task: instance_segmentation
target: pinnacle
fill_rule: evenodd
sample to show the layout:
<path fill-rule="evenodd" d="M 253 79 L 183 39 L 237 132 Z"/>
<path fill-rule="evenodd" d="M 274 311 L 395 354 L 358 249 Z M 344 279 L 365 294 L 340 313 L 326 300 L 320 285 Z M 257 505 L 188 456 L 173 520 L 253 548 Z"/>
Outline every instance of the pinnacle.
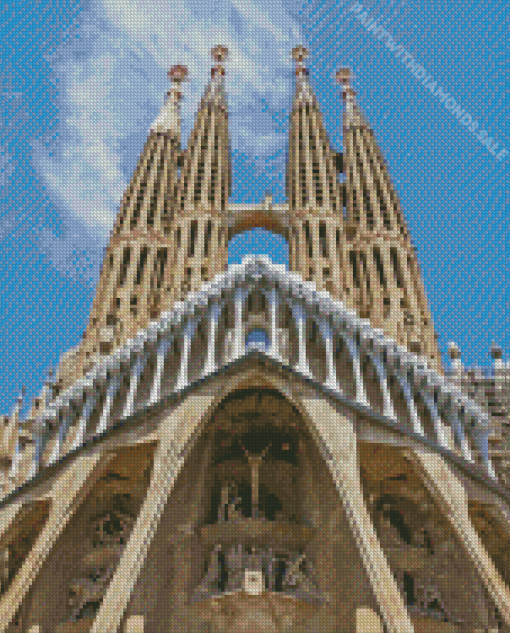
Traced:
<path fill-rule="evenodd" d="M 211 50 L 211 55 L 216 62 L 216 65 L 211 68 L 211 79 L 202 100 L 202 107 L 211 105 L 222 109 L 226 109 L 227 105 L 225 97 L 224 82 L 225 69 L 221 62 L 225 61 L 228 57 L 228 48 L 224 46 L 219 45 Z"/>
<path fill-rule="evenodd" d="M 175 65 L 168 71 L 168 76 L 174 84 L 172 88 L 167 94 L 167 99 L 157 118 L 156 118 L 151 126 L 151 131 L 162 133 L 171 133 L 180 140 L 181 127 L 180 110 L 180 103 L 181 93 L 179 87 L 180 83 L 186 79 L 188 71 L 186 67 L 181 65 Z"/>
<path fill-rule="evenodd" d="M 340 68 L 336 74 L 337 81 L 342 85 L 343 97 L 345 106 L 344 119 L 344 127 L 347 128 L 360 127 L 367 128 L 369 127 L 365 119 L 356 102 L 356 93 L 351 87 L 350 82 L 352 74 L 350 68 Z"/>
<path fill-rule="evenodd" d="M 307 105 L 314 106 L 316 105 L 316 100 L 307 78 L 308 74 L 308 70 L 302 61 L 308 56 L 308 50 L 302 46 L 297 46 L 292 51 L 292 57 L 294 58 L 296 67 L 295 73 L 297 78 L 295 95 L 293 104 L 294 108 L 299 108 Z"/>

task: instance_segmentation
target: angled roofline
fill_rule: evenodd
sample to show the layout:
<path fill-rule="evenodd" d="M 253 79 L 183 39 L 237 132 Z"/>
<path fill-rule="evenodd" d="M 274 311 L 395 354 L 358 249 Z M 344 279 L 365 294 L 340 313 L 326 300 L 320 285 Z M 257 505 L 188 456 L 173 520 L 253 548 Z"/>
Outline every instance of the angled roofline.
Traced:
<path fill-rule="evenodd" d="M 411 439 L 441 455 L 448 460 L 464 474 L 487 487 L 493 493 L 510 503 L 510 493 L 503 486 L 486 474 L 482 467 L 466 460 L 430 439 L 413 431 L 405 425 L 398 423 L 371 408 L 343 395 L 312 377 L 303 375 L 294 368 L 270 356 L 260 349 L 247 349 L 242 356 L 223 365 L 206 376 L 198 378 L 179 390 L 174 391 L 152 404 L 146 404 L 131 415 L 117 421 L 102 433 L 95 435 L 64 455 L 57 461 L 44 467 L 20 486 L 0 500 L 0 508 L 5 507 L 27 492 L 35 488 L 47 478 L 58 472 L 62 464 L 67 464 L 84 453 L 87 449 L 101 445 L 114 435 L 132 431 L 134 426 L 146 423 L 148 417 L 156 415 L 172 405 L 178 404 L 199 388 L 200 384 L 206 385 L 219 377 L 224 376 L 233 370 L 239 373 L 245 365 L 251 368 L 253 362 L 267 366 L 298 379 L 332 400 L 338 405 L 350 408 L 355 413 Z M 189 452 L 190 447 L 186 445 L 179 453 L 180 458 Z M 332 459 L 328 454 L 324 459 Z"/>
<path fill-rule="evenodd" d="M 429 366 L 426 358 L 412 353 L 378 329 L 372 327 L 369 320 L 358 317 L 354 311 L 347 308 L 342 301 L 335 299 L 326 291 L 318 291 L 313 281 L 304 281 L 298 273 L 289 272 L 283 264 L 273 264 L 267 255 L 247 255 L 240 264 L 230 265 L 226 271 L 215 276 L 213 280 L 202 285 L 199 291 L 189 293 L 184 301 L 176 302 L 171 311 L 162 313 L 158 319 L 153 322 L 109 356 L 95 365 L 84 377 L 79 379 L 50 404 L 48 408 L 49 417 L 54 417 L 51 412 L 77 397 L 96 380 L 106 378 L 108 372 L 116 371 L 135 354 L 141 353 L 146 345 L 153 343 L 166 334 L 179 329 L 200 310 L 211 302 L 220 298 L 223 292 L 233 290 L 237 287 L 246 288 L 248 282 L 258 283 L 263 277 L 271 284 L 278 284 L 283 290 L 292 294 L 295 300 L 304 303 L 307 308 L 334 323 L 333 328 L 346 328 L 351 332 L 358 335 L 363 342 L 368 342 L 377 347 L 392 360 L 399 363 L 403 370 L 412 370 L 419 380 L 425 380 L 433 388 L 438 388 L 444 394 L 477 418 L 480 428 L 488 429 L 489 418 L 487 413 L 456 386 Z"/>

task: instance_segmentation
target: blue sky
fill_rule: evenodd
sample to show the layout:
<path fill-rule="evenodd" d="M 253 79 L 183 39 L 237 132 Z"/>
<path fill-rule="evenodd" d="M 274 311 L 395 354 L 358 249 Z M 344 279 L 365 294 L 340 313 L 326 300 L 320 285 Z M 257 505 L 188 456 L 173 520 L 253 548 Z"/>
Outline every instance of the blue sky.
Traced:
<path fill-rule="evenodd" d="M 152 121 L 162 104 L 167 87 L 166 70 L 175 63 L 185 63 L 191 72 L 183 107 L 183 139 L 186 143 L 198 103 L 208 78 L 210 47 L 219 43 L 229 46 L 228 86 L 233 174 L 232 202 L 259 202 L 269 190 L 276 201 L 283 201 L 289 112 L 293 86 L 291 48 L 300 43 L 310 47 L 310 79 L 318 96 L 333 149 L 341 150 L 341 99 L 332 75 L 339 66 L 351 66 L 360 105 L 374 129 L 402 203 L 417 252 L 442 351 L 452 339 L 460 345 L 466 364 L 487 364 L 491 341 L 501 344 L 507 357 L 509 349 L 508 296 L 508 188 L 509 156 L 500 161 L 415 78 L 402 62 L 355 17 L 352 1 L 240 0 L 4 0 L 1 11 L 0 125 L 0 344 L 3 360 L 0 376 L 0 412 L 7 414 L 23 384 L 29 399 L 38 393 L 46 373 L 64 351 L 79 341 L 87 321 L 102 256 L 124 187 L 128 183 Z M 503 148 L 509 149 L 507 18 L 504 3 L 415 1 L 363 2 L 363 6 L 481 126 Z M 231 243 L 231 261 L 236 261 L 246 252 L 267 252 L 279 263 L 286 252 L 281 240 L 258 230 Z"/>

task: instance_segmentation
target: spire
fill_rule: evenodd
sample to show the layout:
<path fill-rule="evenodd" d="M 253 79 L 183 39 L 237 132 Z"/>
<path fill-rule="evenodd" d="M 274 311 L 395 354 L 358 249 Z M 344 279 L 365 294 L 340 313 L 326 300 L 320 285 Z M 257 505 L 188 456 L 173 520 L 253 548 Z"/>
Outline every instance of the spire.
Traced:
<path fill-rule="evenodd" d="M 440 358 L 431 317 L 417 261 L 397 195 L 390 178 L 386 164 L 373 132 L 356 102 L 356 95 L 350 84 L 352 72 L 347 68 L 341 68 L 336 74 L 337 81 L 341 84 L 344 103 L 343 132 L 343 159 L 346 182 L 347 229 L 349 296 L 353 306 L 363 318 L 369 318 L 373 327 L 381 328 L 400 344 L 408 346 L 411 352 L 428 356 L 436 366 L 440 367 Z"/>
<path fill-rule="evenodd" d="M 336 156 L 331 150 L 317 101 L 308 80 L 308 71 L 303 61 L 308 55 L 308 50 L 301 45 L 293 49 L 292 53 L 295 63 L 296 86 L 293 102 L 289 143 L 289 163 L 287 171 L 287 190 L 291 209 L 305 209 L 316 210 L 320 208 L 338 213 L 342 208 L 340 189 L 337 179 Z"/>
<path fill-rule="evenodd" d="M 167 72 L 170 81 L 174 84 L 168 93 L 166 102 L 159 114 L 152 124 L 150 130 L 157 133 L 167 133 L 172 135 L 180 141 L 181 135 L 180 101 L 182 96 L 180 89 L 181 82 L 185 80 L 187 76 L 187 68 L 182 65 L 175 65 Z"/>
<path fill-rule="evenodd" d="M 336 74 L 337 81 L 342 85 L 344 105 L 344 156 L 346 165 L 347 201 L 347 212 L 349 224 L 359 226 L 361 230 L 378 231 L 391 231 L 407 236 L 407 227 L 401 210 L 396 192 L 391 182 L 384 159 L 371 129 L 356 102 L 356 93 L 350 86 L 351 72 L 349 68 L 341 68 Z"/>
<path fill-rule="evenodd" d="M 85 334 L 76 352 L 60 361 L 58 375 L 61 389 L 87 372 L 102 355 L 111 353 L 113 349 L 146 325 L 159 311 L 158 305 L 166 266 L 171 221 L 175 211 L 175 199 L 179 169 L 182 159 L 180 121 L 181 84 L 187 78 L 187 67 L 177 64 L 169 70 L 168 76 L 172 84 L 165 104 L 149 129 L 149 135 L 130 183 L 123 197 L 111 240 L 104 257 L 99 284 Z"/>
<path fill-rule="evenodd" d="M 316 100 L 308 81 L 308 70 L 303 62 L 309 55 L 308 50 L 302 46 L 298 46 L 293 49 L 292 56 L 295 62 L 296 88 L 293 103 L 293 108 L 299 108 L 307 105 L 312 106 L 316 106 Z"/>
<path fill-rule="evenodd" d="M 369 127 L 365 119 L 356 102 L 356 93 L 350 85 L 351 73 L 350 68 L 340 68 L 336 74 L 337 81 L 342 84 L 344 105 L 344 129 L 363 128 L 367 128 Z"/>
<path fill-rule="evenodd" d="M 230 189 L 230 167 L 228 121 L 228 114 L 224 83 L 225 69 L 222 63 L 228 56 L 228 49 L 224 46 L 217 46 L 210 51 L 216 63 L 211 70 L 211 79 L 202 99 L 188 146 L 180 180 L 177 199 L 182 211 L 196 209 L 223 210 L 227 208 Z"/>
<path fill-rule="evenodd" d="M 176 65 L 169 70 L 168 76 L 173 85 L 167 96 L 166 102 L 150 128 L 147 141 L 130 184 L 124 195 L 114 234 L 131 235 L 133 230 L 144 232 L 151 229 L 158 231 L 163 229 L 171 214 L 177 181 L 178 163 L 181 155 L 180 146 L 181 137 L 180 120 L 180 102 L 182 95 L 180 86 L 187 76 L 187 68 L 182 65 Z"/>

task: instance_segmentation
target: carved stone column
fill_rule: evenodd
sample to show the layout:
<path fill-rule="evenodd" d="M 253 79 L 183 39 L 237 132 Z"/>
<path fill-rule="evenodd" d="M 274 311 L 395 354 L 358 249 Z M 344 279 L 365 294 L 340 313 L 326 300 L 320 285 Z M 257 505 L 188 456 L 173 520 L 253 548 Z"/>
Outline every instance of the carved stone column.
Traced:
<path fill-rule="evenodd" d="M 460 416 L 459 408 L 450 403 L 449 410 L 449 420 L 454 432 L 456 438 L 460 446 L 461 456 L 465 459 L 472 462 L 473 460 L 467 436 Z"/>
<path fill-rule="evenodd" d="M 163 376 L 166 357 L 171 341 L 170 337 L 163 337 L 158 344 L 156 356 L 156 366 L 150 394 L 149 403 L 151 405 L 157 402 L 161 396 L 161 385 Z"/>
<path fill-rule="evenodd" d="M 406 375 L 405 376 L 401 370 L 396 370 L 395 375 L 400 385 L 405 398 L 412 426 L 413 431 L 418 434 L 424 437 L 424 431 L 416 406 L 413 395 L 413 392 Z"/>
<path fill-rule="evenodd" d="M 378 375 L 380 387 L 383 399 L 383 415 L 395 420 L 396 416 L 393 405 L 388 383 L 388 377 L 385 365 L 383 359 L 378 356 L 377 353 L 373 353 L 372 359 Z"/>
<path fill-rule="evenodd" d="M 480 539 L 469 517 L 468 502 L 468 497 L 460 479 L 453 472 L 441 455 L 414 450 L 410 450 L 407 455 L 415 465 L 428 486 L 440 500 L 441 504 L 447 507 L 446 514 L 458 538 L 463 545 L 476 568 L 488 592 L 494 601 L 506 626 L 510 628 L 510 591 L 503 581 Z"/>
<path fill-rule="evenodd" d="M 432 396 L 424 389 L 422 389 L 421 394 L 426 405 L 431 415 L 438 444 L 444 448 L 449 449 L 443 422 L 442 421 L 436 404 Z M 436 438 L 430 438 L 435 440 Z"/>
<path fill-rule="evenodd" d="M 215 371 L 217 366 L 216 363 L 216 339 L 219 316 L 221 309 L 221 305 L 215 302 L 210 305 L 208 317 L 209 325 L 207 354 L 206 361 L 204 366 L 203 375 L 207 375 Z"/>
<path fill-rule="evenodd" d="M 0 603 L 0 633 L 5 633 L 18 610 L 20 605 L 30 588 L 36 576 L 78 505 L 89 492 L 91 487 L 107 466 L 113 457 L 98 453 L 90 456 L 81 456 L 61 475 L 53 490 L 53 501 L 49 517 L 36 542 Z"/>
<path fill-rule="evenodd" d="M 123 411 L 122 417 L 125 418 L 134 414 L 134 404 L 139 383 L 141 375 L 144 369 L 147 360 L 147 356 L 142 349 L 139 353 L 131 369 L 129 390 Z"/>
<path fill-rule="evenodd" d="M 272 287 L 268 294 L 271 327 L 270 346 L 269 353 L 274 358 L 281 358 L 280 351 L 278 348 L 277 321 L 277 315 L 279 304 L 279 299 L 276 288 Z"/>
<path fill-rule="evenodd" d="M 341 390 L 337 380 L 336 367 L 333 351 L 333 332 L 331 326 L 325 321 L 321 320 L 319 323 L 319 327 L 324 341 L 326 356 L 326 385 L 332 389 L 341 392 Z"/>
<path fill-rule="evenodd" d="M 310 375 L 310 370 L 307 356 L 306 333 L 306 314 L 304 308 L 298 304 L 292 303 L 291 308 L 295 319 L 298 336 L 298 362 L 296 368 L 296 370 L 306 375 Z"/>
<path fill-rule="evenodd" d="M 184 455 L 179 451 L 193 432 L 213 399 L 210 396 L 198 398 L 191 396 L 158 428 L 159 442 L 156 451 L 149 489 L 126 547 L 89 633 L 117 633 L 125 611 L 145 560 L 147 553 L 171 492 L 184 461 Z M 184 539 L 192 538 L 185 534 Z"/>
<path fill-rule="evenodd" d="M 92 386 L 91 388 L 85 391 L 84 398 L 85 399 L 76 430 L 74 438 L 69 450 L 75 449 L 85 441 L 87 426 L 88 422 L 98 398 L 98 394 Z"/>
<path fill-rule="evenodd" d="M 243 334 L 243 321 L 242 317 L 244 300 L 246 296 L 246 291 L 241 288 L 236 288 L 234 292 L 234 312 L 235 316 L 234 335 L 234 359 L 240 357 L 244 352 L 245 346 Z"/>
<path fill-rule="evenodd" d="M 184 330 L 182 340 L 182 350 L 179 374 L 176 385 L 176 389 L 179 390 L 183 388 L 189 384 L 189 365 L 191 346 L 192 339 L 196 328 L 197 323 L 196 319 L 192 319 L 184 326 Z"/>
<path fill-rule="evenodd" d="M 497 479 L 497 477 L 491 460 L 489 454 L 489 447 L 488 443 L 489 429 L 488 427 L 479 427 L 475 426 L 474 430 L 475 436 L 475 441 L 480 452 L 482 464 L 486 470 L 488 475 L 494 479 Z"/>
<path fill-rule="evenodd" d="M 98 425 L 95 432 L 97 434 L 103 433 L 107 428 L 110 421 L 110 416 L 115 396 L 120 388 L 122 377 L 119 369 L 119 373 L 117 373 L 109 379 L 106 391 L 106 396 Z"/>
<path fill-rule="evenodd" d="M 336 411 L 325 399 L 303 398 L 302 404 L 326 445 L 331 457 L 328 464 L 344 508 L 345 514 L 353 533 L 383 619 L 389 633 L 413 633 L 414 629 L 402 597 L 390 567 L 381 547 L 364 500 L 360 477 L 354 415 Z"/>
<path fill-rule="evenodd" d="M 356 399 L 358 403 L 368 406 L 368 400 L 364 384 L 361 367 L 360 352 L 353 335 L 348 333 L 343 337 L 350 355 L 353 368 L 353 372 L 356 392 Z"/>

